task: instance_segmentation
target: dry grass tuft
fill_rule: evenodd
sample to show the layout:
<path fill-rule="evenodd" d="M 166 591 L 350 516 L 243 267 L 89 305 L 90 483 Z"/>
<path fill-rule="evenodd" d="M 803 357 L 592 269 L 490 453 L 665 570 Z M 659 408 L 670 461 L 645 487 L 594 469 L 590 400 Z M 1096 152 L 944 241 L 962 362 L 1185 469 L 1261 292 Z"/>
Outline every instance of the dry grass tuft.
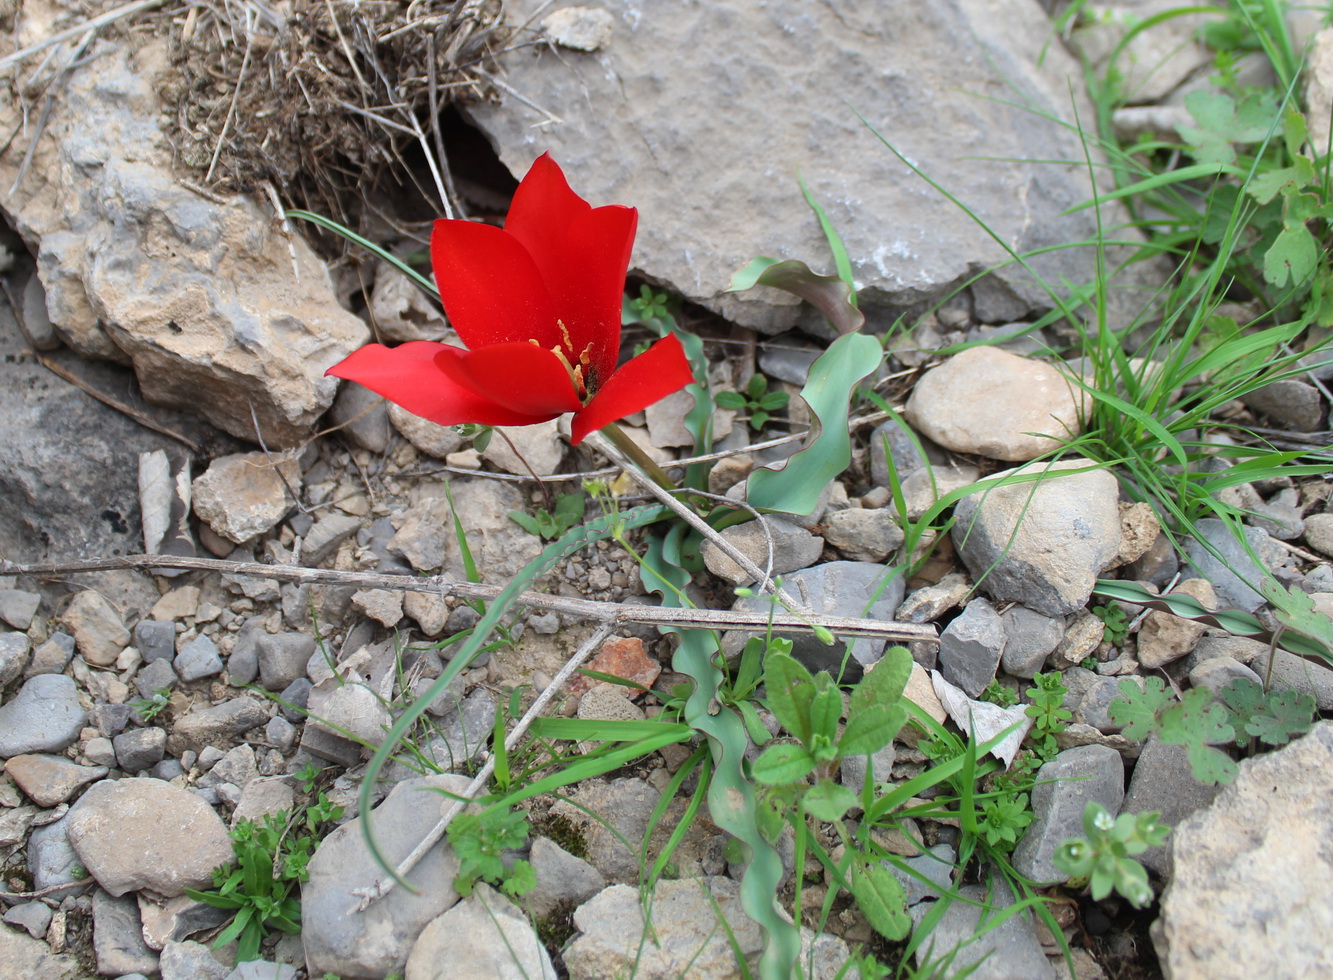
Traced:
<path fill-rule="evenodd" d="M 438 116 L 450 103 L 487 98 L 487 81 L 480 72 L 516 32 L 504 25 L 504 0 L 295 0 L 271 4 L 258 0 L 203 0 L 170 19 L 173 66 L 179 75 L 166 86 L 166 99 L 175 109 L 173 136 L 180 163 L 198 173 L 208 188 L 225 191 L 276 190 L 287 205 L 320 212 L 358 230 L 380 220 L 396 226 L 392 202 L 404 199 L 452 217 L 461 213 L 451 182 Z"/>

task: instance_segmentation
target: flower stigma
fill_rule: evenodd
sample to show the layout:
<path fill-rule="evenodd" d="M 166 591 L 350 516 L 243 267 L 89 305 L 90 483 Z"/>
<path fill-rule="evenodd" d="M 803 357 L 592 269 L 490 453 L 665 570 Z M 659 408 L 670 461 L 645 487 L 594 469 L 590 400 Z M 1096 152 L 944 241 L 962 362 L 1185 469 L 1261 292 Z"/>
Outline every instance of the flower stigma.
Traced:
<path fill-rule="evenodd" d="M 574 383 L 577 395 L 581 402 L 586 405 L 595 389 L 595 380 L 592 376 L 590 351 L 593 345 L 591 341 L 577 356 L 577 364 L 571 362 L 570 358 L 574 351 L 574 345 L 568 329 L 562 320 L 556 320 L 566 345 L 556 344 L 552 350 L 569 372 Z M 529 343 L 540 347 L 539 341 L 530 338 Z M 563 346 L 568 346 L 569 356 L 564 351 Z M 588 369 L 586 378 L 584 369 Z"/>

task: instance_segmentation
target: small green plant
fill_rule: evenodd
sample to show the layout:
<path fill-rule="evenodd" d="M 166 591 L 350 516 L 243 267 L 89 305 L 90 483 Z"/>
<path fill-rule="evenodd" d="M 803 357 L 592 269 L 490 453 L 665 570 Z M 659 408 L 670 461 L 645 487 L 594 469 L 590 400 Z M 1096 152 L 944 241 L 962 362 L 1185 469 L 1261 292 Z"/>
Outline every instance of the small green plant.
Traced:
<path fill-rule="evenodd" d="M 539 509 L 532 515 L 519 510 L 510 511 L 507 516 L 530 533 L 538 535 L 545 540 L 550 540 L 560 537 L 577 524 L 581 523 L 584 517 L 586 497 L 580 492 L 571 492 L 559 495 L 556 499 L 553 510 Z"/>
<path fill-rule="evenodd" d="M 629 314 L 633 317 L 633 321 L 644 321 L 652 319 L 667 321 L 672 315 L 670 308 L 671 299 L 666 292 L 655 292 L 646 284 L 641 284 L 638 297 L 625 299 Z"/>
<path fill-rule="evenodd" d="M 1025 713 L 1033 719 L 1033 725 L 1028 737 L 1036 752 L 1045 758 L 1051 757 L 1059 750 L 1055 736 L 1064 731 L 1072 716 L 1070 711 L 1061 706 L 1067 690 L 1062 682 L 1062 676 L 1057 670 L 1045 673 L 1036 673 L 1033 677 L 1034 686 L 1026 692 L 1032 700 Z"/>
<path fill-rule="evenodd" d="M 1129 618 L 1123 608 L 1111 601 L 1105 604 L 1094 606 L 1090 612 L 1104 623 L 1103 640 L 1115 646 L 1119 646 L 1125 642 L 1128 637 L 1130 623 Z"/>
<path fill-rule="evenodd" d="M 905 647 L 893 647 L 853 690 L 847 723 L 840 737 L 837 730 L 843 711 L 842 693 L 826 670 L 813 675 L 793 657 L 781 653 L 769 655 L 763 672 L 768 705 L 783 727 L 798 740 L 770 746 L 752 763 L 752 775 L 757 783 L 770 786 L 799 783 L 813 773 L 817 782 L 802 796 L 801 809 L 818 819 L 828 821 L 841 819 L 849 808 L 857 803 L 857 794 L 830 779 L 836 762 L 845 756 L 874 754 L 887 745 L 907 721 L 907 712 L 899 701 L 911 670 L 912 658 Z"/>
<path fill-rule="evenodd" d="M 1237 745 L 1243 747 L 1254 737 L 1271 748 L 1284 745 L 1294 737 L 1310 731 L 1313 726 L 1316 702 L 1313 696 L 1292 690 L 1264 691 L 1261 685 L 1247 678 L 1237 678 L 1225 687 L 1220 694 L 1222 701 L 1232 716 L 1232 725 L 1235 730 Z"/>
<path fill-rule="evenodd" d="M 1002 683 L 997 679 L 993 679 L 980 696 L 980 700 L 986 701 L 1002 707 L 1009 707 L 1017 704 L 1019 700 L 1017 693 Z"/>
<path fill-rule="evenodd" d="M 502 859 L 506 851 L 521 847 L 526 843 L 530 829 L 526 812 L 500 805 L 487 807 L 479 812 L 461 814 L 450 823 L 447 832 L 450 843 L 460 862 L 460 869 L 453 882 L 454 889 L 464 897 L 470 895 L 478 882 L 483 881 L 497 886 L 507 895 L 518 897 L 534 888 L 537 883 L 531 865 L 525 860 L 515 860 L 508 867 Z"/>
<path fill-rule="evenodd" d="M 153 691 L 151 697 L 145 697 L 133 700 L 130 703 L 139 719 L 145 723 L 151 722 L 170 706 L 171 687 L 163 687 Z"/>
<path fill-rule="evenodd" d="M 997 793 L 981 803 L 981 817 L 978 823 L 979 832 L 991 848 L 1003 851 L 1009 851 L 1016 846 L 1020 836 L 1034 818 L 1027 793 Z"/>
<path fill-rule="evenodd" d="M 1100 803 L 1089 801 L 1083 815 L 1084 837 L 1065 841 L 1055 851 L 1052 860 L 1056 867 L 1069 877 L 1069 884 L 1074 887 L 1089 887 L 1092 899 L 1099 901 L 1115 891 L 1137 908 L 1144 908 L 1152 901 L 1153 892 L 1145 870 L 1136 856 L 1165 842 L 1171 829 L 1158 823 L 1159 813 L 1122 814 L 1114 818 Z"/>
<path fill-rule="evenodd" d="M 1237 772 L 1236 763 L 1224 752 L 1212 746 L 1231 742 L 1235 736 L 1226 707 L 1212 702 L 1212 692 L 1206 688 L 1194 688 L 1184 693 L 1180 701 L 1176 701 L 1173 694 L 1159 677 L 1148 677 L 1142 689 L 1131 679 L 1122 680 L 1119 685 L 1120 695 L 1109 703 L 1108 712 L 1111 719 L 1124 726 L 1123 733 L 1129 739 L 1142 740 L 1155 731 L 1163 743 L 1184 746 L 1195 777 L 1199 782 L 1210 785 L 1232 782 Z"/>
<path fill-rule="evenodd" d="M 777 391 L 773 392 L 768 391 L 768 378 L 757 372 L 749 378 L 745 392 L 723 391 L 715 395 L 716 404 L 722 408 L 742 412 L 749 411 L 748 423 L 753 430 L 758 431 L 763 429 L 770 419 L 772 412 L 782 409 L 788 404 L 790 397 L 786 392 Z"/>

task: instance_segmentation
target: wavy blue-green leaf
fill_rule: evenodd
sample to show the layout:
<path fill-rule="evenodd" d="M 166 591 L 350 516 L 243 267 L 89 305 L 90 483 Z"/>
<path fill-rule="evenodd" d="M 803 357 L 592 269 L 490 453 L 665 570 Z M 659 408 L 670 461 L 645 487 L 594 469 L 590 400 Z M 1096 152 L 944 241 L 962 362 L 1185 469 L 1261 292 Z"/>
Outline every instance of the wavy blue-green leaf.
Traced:
<path fill-rule="evenodd" d="M 813 363 L 802 395 L 812 415 L 812 431 L 804 447 L 776 468 L 757 468 L 748 479 L 747 501 L 753 506 L 765 509 L 800 514 L 813 510 L 824 487 L 847 468 L 851 460 L 850 436 L 848 429 L 850 398 L 858 383 L 878 368 L 884 352 L 875 338 L 852 332 L 839 338 Z"/>
<path fill-rule="evenodd" d="M 686 702 L 683 720 L 707 737 L 714 767 L 707 794 L 709 813 L 714 824 L 746 845 L 751 856 L 739 886 L 742 908 L 765 931 L 766 941 L 759 965 L 761 980 L 790 980 L 800 955 L 800 935 L 795 925 L 784 917 L 776 899 L 783 872 L 781 858 L 761 832 L 754 786 L 744 774 L 744 755 L 748 742 L 742 716 L 720 704 L 718 696 L 724 677 L 714 659 L 719 649 L 719 639 L 710 631 L 663 628 L 680 636 L 680 643 L 673 657 L 673 669 L 692 678 L 695 687 Z M 682 541 L 687 527 L 678 523 L 662 539 L 651 542 L 645 562 L 663 584 L 659 591 L 664 605 L 677 608 L 690 575 L 680 567 Z"/>

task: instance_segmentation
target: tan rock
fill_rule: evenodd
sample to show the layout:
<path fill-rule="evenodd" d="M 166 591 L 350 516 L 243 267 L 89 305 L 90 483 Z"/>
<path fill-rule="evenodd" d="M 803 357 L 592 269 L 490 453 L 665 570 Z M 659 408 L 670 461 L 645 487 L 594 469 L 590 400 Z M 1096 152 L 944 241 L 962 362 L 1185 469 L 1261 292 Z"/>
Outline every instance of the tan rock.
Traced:
<path fill-rule="evenodd" d="M 443 426 L 417 416 L 390 402 L 388 407 L 389 419 L 394 428 L 415 447 L 423 453 L 442 460 L 462 447 L 465 441 L 453 426 Z"/>
<path fill-rule="evenodd" d="M 1029 461 L 1081 432 L 1076 403 L 1070 383 L 1054 366 L 989 347 L 978 347 L 965 350 L 921 376 L 903 413 L 916 430 L 946 448 L 1006 461 Z"/>
<path fill-rule="evenodd" d="M 48 312 L 61 337 L 82 354 L 132 364 L 146 399 L 200 414 L 231 435 L 254 440 L 257 430 L 271 449 L 297 445 L 332 402 L 338 383 L 323 372 L 367 341 L 366 325 L 339 305 L 325 267 L 299 235 L 287 233 L 257 196 L 203 197 L 176 179 L 171 143 L 161 125 L 166 109 L 156 79 L 169 66 L 169 41 L 144 37 L 135 44 L 109 48 L 71 74 L 44 127 L 22 126 L 24 108 L 13 99 L 0 106 L 0 129 L 18 134 L 0 163 L 0 204 L 37 253 Z M 19 32 L 30 40 L 40 39 L 50 7 L 36 2 L 26 5 Z M 33 151 L 27 175 L 14 189 L 29 148 Z"/>
<path fill-rule="evenodd" d="M 1154 669 L 1182 658 L 1191 652 L 1206 630 L 1205 625 L 1154 609 L 1145 618 L 1138 635 L 1138 660 L 1145 668 Z M 1180 583 L 1173 591 L 1194 597 L 1210 611 L 1217 608 L 1217 597 L 1213 586 L 1206 579 L 1189 579 Z"/>
<path fill-rule="evenodd" d="M 1121 520 L 1121 536 L 1119 550 L 1107 570 L 1135 562 L 1149 551 L 1161 532 L 1161 526 L 1151 506 L 1144 502 L 1123 502 L 1119 504 Z"/>
<path fill-rule="evenodd" d="M 98 592 L 87 590 L 76 594 L 60 619 L 75 639 L 79 653 L 90 663 L 99 666 L 111 666 L 130 641 L 130 635 L 116 609 Z"/>
<path fill-rule="evenodd" d="M 261 451 L 220 457 L 214 460 L 205 472 L 193 481 L 193 503 L 196 514 L 215 531 L 231 542 L 240 544 L 272 529 L 295 503 L 290 491 L 299 487 L 300 473 L 296 460 L 271 457 Z"/>

